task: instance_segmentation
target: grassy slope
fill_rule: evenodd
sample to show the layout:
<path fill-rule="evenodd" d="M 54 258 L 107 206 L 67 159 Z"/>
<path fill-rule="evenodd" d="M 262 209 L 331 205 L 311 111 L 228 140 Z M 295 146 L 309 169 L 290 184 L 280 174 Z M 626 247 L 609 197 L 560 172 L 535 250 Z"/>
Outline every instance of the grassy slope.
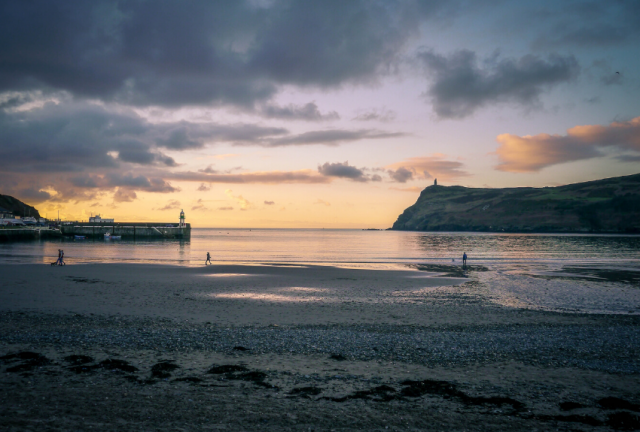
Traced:
<path fill-rule="evenodd" d="M 428 231 L 499 231 L 522 232 L 621 232 L 640 233 L 640 174 L 619 177 L 556 187 L 534 188 L 513 188 L 497 189 L 433 186 L 426 187 L 414 205 L 406 209 L 394 224 L 392 229 Z"/>
<path fill-rule="evenodd" d="M 33 207 L 26 204 L 11 196 L 5 195 L 0 195 L 0 207 L 9 210 L 13 212 L 13 214 L 22 217 L 27 216 L 31 216 L 36 218 L 40 218 L 39 212 Z"/>

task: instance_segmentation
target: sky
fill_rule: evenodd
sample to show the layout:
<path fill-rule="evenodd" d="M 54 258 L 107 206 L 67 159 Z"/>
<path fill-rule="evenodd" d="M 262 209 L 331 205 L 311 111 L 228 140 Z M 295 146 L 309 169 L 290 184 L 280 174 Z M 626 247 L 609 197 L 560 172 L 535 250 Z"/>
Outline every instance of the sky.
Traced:
<path fill-rule="evenodd" d="M 640 173 L 640 1 L 420 1 L 416 0 L 282 1 L 278 0 L 178 1 L 26 0 L 0 3 L 0 191 L 35 206 L 44 217 L 83 221 L 96 214 L 121 221 L 177 222 L 182 208 L 193 227 L 293 228 L 387 228 L 437 178 L 438 184 L 489 187 L 551 186 Z"/>

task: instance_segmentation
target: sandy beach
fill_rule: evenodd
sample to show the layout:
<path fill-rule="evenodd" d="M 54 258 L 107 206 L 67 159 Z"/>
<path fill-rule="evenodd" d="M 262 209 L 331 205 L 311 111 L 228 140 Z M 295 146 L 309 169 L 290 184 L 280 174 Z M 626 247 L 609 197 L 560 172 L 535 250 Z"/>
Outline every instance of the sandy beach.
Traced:
<path fill-rule="evenodd" d="M 628 313 L 568 313 L 530 308 L 505 302 L 482 267 L 471 267 L 466 273 L 453 266 L 401 270 L 301 265 L 217 265 L 197 268 L 159 265 L 92 264 L 55 267 L 40 265 L 0 265 L 0 424 L 4 430 L 408 430 L 640 430 L 640 318 L 632 301 L 627 300 Z M 618 289 L 628 297 L 633 300 L 638 286 L 630 284 Z"/>

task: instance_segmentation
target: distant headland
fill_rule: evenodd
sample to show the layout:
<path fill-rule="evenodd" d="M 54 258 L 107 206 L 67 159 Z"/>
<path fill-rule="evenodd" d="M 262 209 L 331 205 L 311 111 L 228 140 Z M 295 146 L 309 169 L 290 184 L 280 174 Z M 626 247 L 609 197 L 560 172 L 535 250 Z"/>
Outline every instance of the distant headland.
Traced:
<path fill-rule="evenodd" d="M 429 231 L 465 231 L 542 233 L 546 232 L 569 233 L 627 233 L 640 234 L 640 173 L 631 176 L 618 177 L 554 187 L 534 188 L 530 187 L 493 189 L 489 188 L 470 188 L 459 186 L 442 186 L 435 183 L 422 191 L 416 203 L 405 210 L 393 225 L 392 230 Z"/>

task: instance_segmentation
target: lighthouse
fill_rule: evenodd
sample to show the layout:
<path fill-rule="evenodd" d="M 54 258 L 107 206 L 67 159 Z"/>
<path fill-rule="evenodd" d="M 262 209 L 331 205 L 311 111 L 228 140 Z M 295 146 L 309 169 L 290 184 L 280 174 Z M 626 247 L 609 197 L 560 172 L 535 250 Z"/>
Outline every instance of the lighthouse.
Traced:
<path fill-rule="evenodd" d="M 180 215 L 179 229 L 180 228 L 185 228 L 186 226 L 185 219 L 185 215 L 183 210 L 181 210 Z"/>

